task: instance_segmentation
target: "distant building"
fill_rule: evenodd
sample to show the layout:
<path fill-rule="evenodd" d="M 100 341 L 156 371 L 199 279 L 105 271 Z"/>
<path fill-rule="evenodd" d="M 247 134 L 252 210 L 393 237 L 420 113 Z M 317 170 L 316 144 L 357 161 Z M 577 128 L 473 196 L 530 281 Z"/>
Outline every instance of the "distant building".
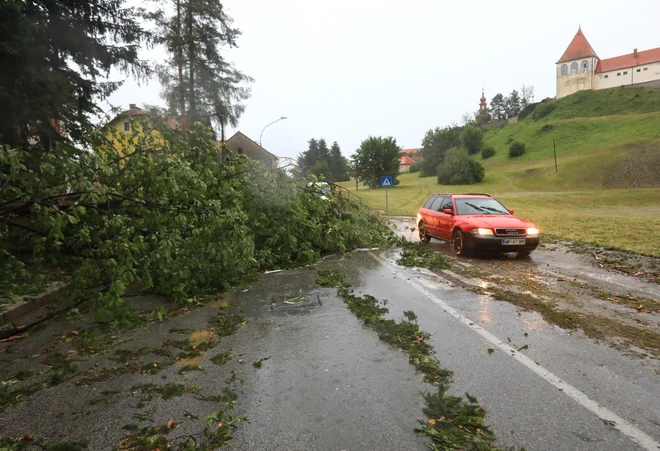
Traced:
<path fill-rule="evenodd" d="M 410 148 L 406 149 L 401 149 L 400 154 L 408 157 L 415 161 L 420 161 L 422 160 L 422 156 L 421 154 L 422 148 Z"/>
<path fill-rule="evenodd" d="M 129 104 L 129 109 L 118 114 L 107 126 L 108 133 L 106 137 L 120 157 L 132 151 L 134 147 L 130 140 L 122 139 L 135 134 L 144 135 L 145 127 L 154 122 L 158 119 L 165 122 L 173 129 L 179 127 L 179 118 L 173 117 L 163 118 L 149 111 L 138 107 L 134 104 Z M 239 131 L 225 142 L 226 147 L 236 154 L 242 154 L 262 163 L 269 169 L 277 169 L 278 161 L 277 157 Z M 159 130 L 149 130 L 156 141 L 161 140 Z M 222 145 L 222 141 L 217 140 L 218 147 Z"/>
<path fill-rule="evenodd" d="M 482 95 L 480 99 L 479 108 L 478 112 L 476 116 L 476 120 L 478 124 L 483 124 L 490 121 L 490 116 L 487 105 L 487 100 L 484 93 L 484 89 L 482 87 Z"/>
<path fill-rule="evenodd" d="M 644 86 L 660 88 L 660 48 L 639 51 L 635 48 L 633 52 L 629 54 L 606 59 L 600 59 L 584 35 L 580 28 L 562 56 L 556 63 L 556 97 L 560 98 L 582 90 L 594 90 L 605 89 L 620 86 Z"/>
<path fill-rule="evenodd" d="M 237 131 L 234 135 L 224 142 L 224 145 L 236 154 L 243 155 L 260 162 L 268 169 L 277 169 L 278 165 L 278 158 L 241 132 Z M 223 143 L 219 139 L 217 142 L 220 147 Z"/>
<path fill-rule="evenodd" d="M 409 172 L 410 170 L 410 166 L 416 162 L 406 155 L 401 155 L 399 159 L 399 172 L 402 173 Z"/>

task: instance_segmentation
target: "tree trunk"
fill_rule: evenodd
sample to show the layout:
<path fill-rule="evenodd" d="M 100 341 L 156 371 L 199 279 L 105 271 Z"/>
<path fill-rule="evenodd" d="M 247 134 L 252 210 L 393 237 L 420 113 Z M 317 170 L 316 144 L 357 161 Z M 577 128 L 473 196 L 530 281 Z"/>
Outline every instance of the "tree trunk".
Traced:
<path fill-rule="evenodd" d="M 184 138 L 187 134 L 185 91 L 183 75 L 183 56 L 181 28 L 181 0 L 177 0 L 177 19 L 176 26 L 177 38 L 178 74 L 179 80 L 180 102 L 181 117 L 180 120 Z"/>
<path fill-rule="evenodd" d="M 192 125 L 197 118 L 197 109 L 195 95 L 195 48 L 193 32 L 193 17 L 192 6 L 189 1 L 187 20 L 187 28 L 188 34 L 187 38 L 188 44 L 189 76 L 189 105 L 190 125 Z"/>

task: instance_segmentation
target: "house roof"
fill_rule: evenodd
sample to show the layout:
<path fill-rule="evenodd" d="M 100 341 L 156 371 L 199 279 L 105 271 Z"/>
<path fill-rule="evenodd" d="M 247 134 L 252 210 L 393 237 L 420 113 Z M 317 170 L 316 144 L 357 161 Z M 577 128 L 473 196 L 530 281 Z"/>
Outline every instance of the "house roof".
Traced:
<path fill-rule="evenodd" d="M 399 159 L 400 166 L 401 165 L 410 165 L 416 162 L 406 155 L 402 155 Z"/>
<path fill-rule="evenodd" d="M 407 149 L 401 149 L 400 152 L 402 154 L 408 155 L 417 153 L 423 149 L 420 148 L 411 148 Z"/>
<path fill-rule="evenodd" d="M 584 35 L 581 29 L 578 29 L 577 33 L 561 57 L 557 62 L 557 64 L 587 57 L 592 57 L 599 58 Z"/>
<path fill-rule="evenodd" d="M 277 156 L 268 151 L 259 144 L 254 141 L 250 138 L 238 130 L 232 137 L 225 141 L 225 145 L 226 144 L 235 139 L 247 139 L 266 153 L 276 159 L 278 158 Z M 217 140 L 218 144 L 221 145 L 221 140 Z"/>
<path fill-rule="evenodd" d="M 638 52 L 606 59 L 600 60 L 596 67 L 596 73 L 607 72 L 656 62 L 660 62 L 660 48 L 647 50 Z"/>

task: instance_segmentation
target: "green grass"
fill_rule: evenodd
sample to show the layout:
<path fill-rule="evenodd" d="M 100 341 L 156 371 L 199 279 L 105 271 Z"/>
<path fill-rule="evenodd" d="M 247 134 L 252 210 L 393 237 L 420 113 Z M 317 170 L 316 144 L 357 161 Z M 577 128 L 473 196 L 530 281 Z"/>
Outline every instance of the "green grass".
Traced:
<path fill-rule="evenodd" d="M 582 91 L 555 101 L 557 108 L 547 117 L 551 120 L 560 119 L 567 119 L 579 117 L 591 117 L 648 113 L 660 111 L 660 90 L 648 88 L 638 87 L 634 88 L 616 88 L 594 91 Z"/>
<path fill-rule="evenodd" d="M 497 154 L 486 160 L 476 157 L 486 168 L 485 180 L 480 184 L 460 186 L 437 185 L 435 177 L 420 178 L 418 174 L 404 174 L 399 177 L 400 184 L 388 190 L 389 214 L 412 216 L 432 193 L 453 193 L 480 192 L 492 194 L 519 215 L 537 223 L 546 236 L 579 240 L 602 246 L 660 256 L 660 141 L 660 91 L 643 88 L 581 92 L 555 101 L 557 108 L 545 118 L 535 122 L 531 116 L 515 124 L 486 131 L 483 144 L 495 148 Z M 356 192 L 374 208 L 385 211 L 385 190 L 361 188 Z M 513 159 L 508 156 L 508 145 L 514 141 L 523 141 L 528 149 L 525 155 Z M 553 151 L 553 137 L 556 144 L 558 167 L 556 172 Z M 343 186 L 355 193 L 354 182 L 345 182 Z"/>

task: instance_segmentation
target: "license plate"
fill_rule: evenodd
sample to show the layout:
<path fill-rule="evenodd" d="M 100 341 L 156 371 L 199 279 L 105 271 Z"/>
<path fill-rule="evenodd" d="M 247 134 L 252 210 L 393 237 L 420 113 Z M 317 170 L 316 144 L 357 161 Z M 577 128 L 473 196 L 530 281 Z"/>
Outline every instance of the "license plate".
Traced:
<path fill-rule="evenodd" d="M 524 238 L 505 238 L 503 239 L 502 240 L 502 244 L 505 245 L 525 245 L 526 242 Z"/>

